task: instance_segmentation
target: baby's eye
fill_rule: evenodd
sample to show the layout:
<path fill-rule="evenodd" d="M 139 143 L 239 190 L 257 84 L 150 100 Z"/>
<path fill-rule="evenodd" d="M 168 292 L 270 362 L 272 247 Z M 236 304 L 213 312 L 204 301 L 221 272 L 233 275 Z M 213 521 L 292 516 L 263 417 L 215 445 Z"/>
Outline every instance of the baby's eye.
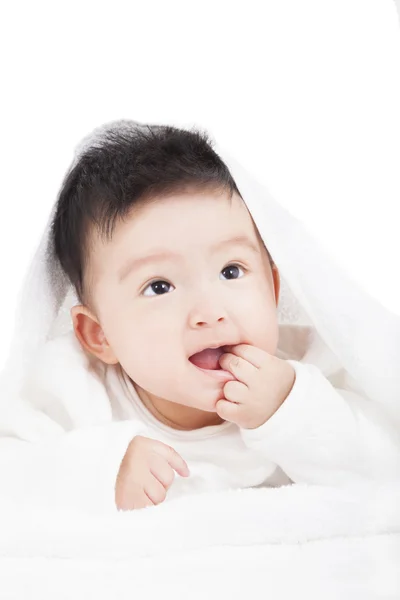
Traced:
<path fill-rule="evenodd" d="M 154 281 L 147 286 L 143 292 L 143 296 L 150 296 L 161 295 L 165 294 L 169 292 L 169 288 L 171 287 L 173 288 L 172 284 L 162 280 Z"/>
<path fill-rule="evenodd" d="M 170 282 L 159 279 L 149 284 L 143 291 L 143 296 L 161 296 L 164 294 L 168 294 L 168 287 L 174 287 Z M 238 272 L 241 271 L 244 273 L 245 269 L 243 267 L 239 267 L 239 265 L 229 265 L 223 269 L 222 269 L 221 273 L 226 273 L 227 279 L 239 279 Z"/>
<path fill-rule="evenodd" d="M 240 266 L 232 264 L 225 267 L 221 272 L 227 280 L 233 279 L 237 279 L 241 277 L 240 272 L 241 271 L 244 275 L 244 270 Z"/>

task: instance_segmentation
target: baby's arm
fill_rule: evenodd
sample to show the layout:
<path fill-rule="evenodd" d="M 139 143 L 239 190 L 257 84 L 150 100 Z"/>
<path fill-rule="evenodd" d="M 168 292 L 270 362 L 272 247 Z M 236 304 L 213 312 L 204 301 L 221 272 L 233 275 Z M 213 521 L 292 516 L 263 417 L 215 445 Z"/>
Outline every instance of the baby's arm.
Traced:
<path fill-rule="evenodd" d="M 146 437 L 146 429 L 139 421 L 110 421 L 103 424 L 83 427 L 66 433 L 58 424 L 43 413 L 19 402 L 14 408 L 12 416 L 10 411 L 0 419 L 0 502 L 10 502 L 24 509 L 33 507 L 58 509 L 67 507 L 95 512 L 113 511 L 117 508 L 127 510 L 163 503 L 174 480 L 175 472 L 184 477 L 189 475 L 187 464 L 172 448 L 159 441 Z"/>
<path fill-rule="evenodd" d="M 296 370 L 296 379 L 293 389 L 280 407 L 264 425 L 252 430 L 242 429 L 243 440 L 248 447 L 261 453 L 278 465 L 294 482 L 335 485 L 353 483 L 358 480 L 400 480 L 400 435 L 382 407 L 353 392 L 337 389 L 312 365 L 289 361 Z"/>
<path fill-rule="evenodd" d="M 0 399 L 0 500 L 22 503 L 26 505 L 85 508 L 91 511 L 115 510 L 116 479 L 126 452 L 132 440 L 137 436 L 147 434 L 143 424 L 136 421 L 113 421 L 108 389 L 104 382 L 91 367 L 91 363 L 73 335 L 67 335 L 47 343 L 43 348 L 25 386 L 19 395 L 10 398 L 0 389 Z M 123 392 L 117 387 L 115 394 Z"/>
<path fill-rule="evenodd" d="M 94 512 L 112 511 L 116 509 L 115 498 L 115 486 L 118 472 L 127 449 L 132 439 L 141 433 L 141 426 L 131 421 L 120 421 L 79 429 L 66 433 L 62 432 L 52 436 L 44 437 L 42 441 L 30 442 L 14 437 L 0 437 L 0 497 L 2 502 L 8 501 L 26 507 L 78 508 Z"/>

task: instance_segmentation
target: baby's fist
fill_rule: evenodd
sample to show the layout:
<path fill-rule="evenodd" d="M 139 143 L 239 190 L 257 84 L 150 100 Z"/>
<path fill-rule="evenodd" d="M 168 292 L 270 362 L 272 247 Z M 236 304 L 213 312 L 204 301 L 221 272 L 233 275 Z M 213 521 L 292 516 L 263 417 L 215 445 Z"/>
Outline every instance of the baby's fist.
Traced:
<path fill-rule="evenodd" d="M 168 489 L 172 485 L 176 472 L 183 477 L 189 476 L 189 470 L 187 464 L 174 449 L 161 442 L 137 435 L 130 443 L 122 461 L 117 477 L 115 491 L 115 500 L 117 508 L 121 510 L 130 510 L 143 508 L 161 503 L 165 500 Z"/>

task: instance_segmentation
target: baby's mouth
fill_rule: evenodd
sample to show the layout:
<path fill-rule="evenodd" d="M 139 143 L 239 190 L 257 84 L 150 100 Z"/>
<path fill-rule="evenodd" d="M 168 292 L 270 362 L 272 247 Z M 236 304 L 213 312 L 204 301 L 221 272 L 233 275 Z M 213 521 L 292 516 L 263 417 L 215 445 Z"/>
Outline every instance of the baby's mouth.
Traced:
<path fill-rule="evenodd" d="M 208 348 L 204 350 L 189 357 L 189 361 L 197 367 L 208 370 L 217 370 L 221 369 L 219 362 L 220 357 L 225 353 L 224 347 L 220 347 L 218 348 Z"/>

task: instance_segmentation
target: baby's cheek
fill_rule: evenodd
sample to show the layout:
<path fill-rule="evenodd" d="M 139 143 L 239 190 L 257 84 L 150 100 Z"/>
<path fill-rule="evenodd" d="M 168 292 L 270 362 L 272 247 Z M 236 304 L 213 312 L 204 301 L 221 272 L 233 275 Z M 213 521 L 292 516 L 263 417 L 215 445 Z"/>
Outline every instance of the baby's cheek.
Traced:
<path fill-rule="evenodd" d="M 160 394 L 165 393 L 165 388 L 176 384 L 177 375 L 174 368 L 174 361 L 172 356 L 162 344 L 153 343 L 151 344 L 146 340 L 142 340 L 136 346 L 132 347 L 127 358 L 127 362 L 129 363 L 131 378 L 135 380 L 139 385 L 155 394 Z"/>
<path fill-rule="evenodd" d="M 269 354 L 274 355 L 276 351 L 278 346 L 279 336 L 279 327 L 277 319 L 276 322 L 273 327 L 271 326 L 267 334 L 267 340 L 265 345 L 266 345 L 265 349 Z"/>

